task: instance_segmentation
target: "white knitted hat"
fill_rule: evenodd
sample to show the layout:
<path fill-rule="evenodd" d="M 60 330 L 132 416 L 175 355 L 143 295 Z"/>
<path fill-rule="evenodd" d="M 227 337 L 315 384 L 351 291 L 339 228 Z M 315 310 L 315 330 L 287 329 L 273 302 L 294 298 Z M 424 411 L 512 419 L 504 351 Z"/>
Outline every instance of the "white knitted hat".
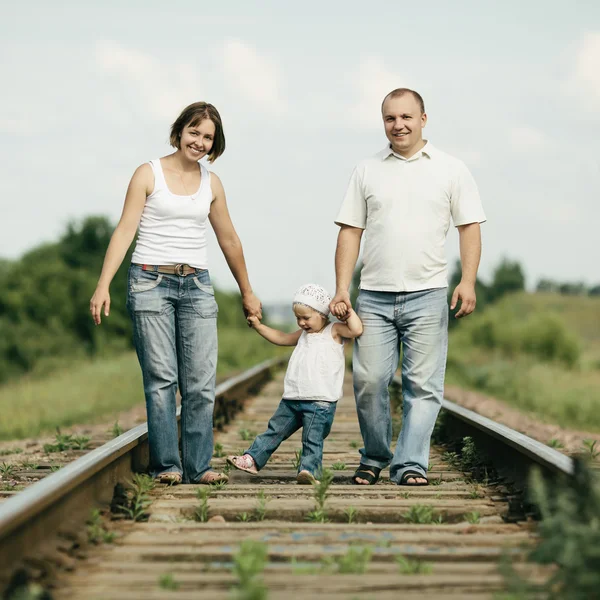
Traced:
<path fill-rule="evenodd" d="M 315 310 L 325 316 L 329 316 L 329 305 L 331 301 L 331 297 L 323 287 L 316 284 L 306 284 L 298 289 L 294 296 L 293 304 L 300 304 L 305 305 Z"/>

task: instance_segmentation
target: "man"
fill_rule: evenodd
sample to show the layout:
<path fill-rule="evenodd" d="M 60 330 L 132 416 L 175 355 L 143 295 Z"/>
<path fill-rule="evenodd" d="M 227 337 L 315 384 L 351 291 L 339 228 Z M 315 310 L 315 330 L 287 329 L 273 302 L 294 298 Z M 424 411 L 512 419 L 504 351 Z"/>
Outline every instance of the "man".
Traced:
<path fill-rule="evenodd" d="M 432 146 L 421 134 L 427 120 L 422 96 L 412 90 L 401 88 L 388 93 L 382 104 L 382 114 L 388 145 L 377 155 L 360 163 L 354 171 L 336 222 L 340 227 L 336 252 L 336 294 L 330 305 L 332 313 L 343 319 L 350 305 L 349 286 L 359 253 L 362 236 L 366 231 L 359 293 L 356 310 L 364 325 L 363 335 L 356 339 L 353 360 L 354 391 L 364 447 L 360 450 L 362 462 L 352 478 L 355 484 L 375 484 L 382 469 L 390 465 L 390 479 L 400 485 L 426 485 L 431 433 L 442 401 L 447 349 L 447 263 L 445 255 L 445 241 L 451 218 L 459 231 L 462 279 L 454 291 L 450 307 L 452 311 L 460 301 L 457 319 L 469 314 L 476 308 L 475 284 L 481 249 L 480 225 L 485 219 L 476 184 L 464 163 Z M 390 451 L 392 429 L 388 389 L 398 365 L 401 350 L 402 356 L 403 422 L 394 454 Z"/>

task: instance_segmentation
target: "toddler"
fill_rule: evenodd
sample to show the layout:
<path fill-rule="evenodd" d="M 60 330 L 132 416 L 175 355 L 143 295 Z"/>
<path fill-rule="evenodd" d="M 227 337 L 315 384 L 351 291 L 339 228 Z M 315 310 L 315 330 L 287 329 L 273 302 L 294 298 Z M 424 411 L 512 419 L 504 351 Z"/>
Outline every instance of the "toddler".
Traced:
<path fill-rule="evenodd" d="M 302 453 L 296 481 L 301 484 L 314 484 L 322 465 L 323 444 L 331 429 L 337 402 L 341 398 L 345 366 L 344 341 L 359 336 L 363 332 L 362 322 L 351 308 L 342 323 L 330 323 L 328 315 L 331 298 L 323 287 L 313 284 L 301 286 L 293 298 L 293 308 L 299 328 L 295 333 L 285 333 L 261 324 L 257 317 L 249 317 L 248 322 L 259 334 L 272 343 L 282 346 L 295 346 L 286 371 L 283 397 L 276 411 L 269 421 L 266 431 L 256 438 L 249 449 L 241 456 L 228 456 L 228 463 L 240 470 L 255 474 L 263 467 L 280 444 L 302 427 Z"/>

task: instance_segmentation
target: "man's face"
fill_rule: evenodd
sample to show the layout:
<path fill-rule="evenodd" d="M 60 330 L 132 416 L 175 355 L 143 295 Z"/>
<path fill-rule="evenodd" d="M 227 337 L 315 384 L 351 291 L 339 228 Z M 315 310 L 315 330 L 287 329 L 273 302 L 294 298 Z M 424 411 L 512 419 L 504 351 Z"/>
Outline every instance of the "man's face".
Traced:
<path fill-rule="evenodd" d="M 418 150 L 417 146 L 422 142 L 422 132 L 427 120 L 426 114 L 421 112 L 419 104 L 414 96 L 410 92 L 398 97 L 385 99 L 382 109 L 382 114 L 386 135 L 391 145 L 393 151 L 408 158 Z"/>

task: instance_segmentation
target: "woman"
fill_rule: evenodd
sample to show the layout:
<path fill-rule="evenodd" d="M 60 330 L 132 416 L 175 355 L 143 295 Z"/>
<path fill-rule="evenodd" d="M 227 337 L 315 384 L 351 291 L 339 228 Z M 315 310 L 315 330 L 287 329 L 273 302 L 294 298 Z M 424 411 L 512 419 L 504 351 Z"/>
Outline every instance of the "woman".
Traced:
<path fill-rule="evenodd" d="M 95 323 L 100 325 L 102 309 L 108 317 L 110 306 L 109 285 L 122 262 L 139 226 L 139 233 L 130 268 L 127 307 L 133 322 L 134 343 L 142 371 L 148 422 L 151 474 L 161 483 L 214 483 L 227 480 L 226 475 L 212 471 L 210 465 L 213 449 L 212 429 L 217 357 L 217 306 L 208 271 L 206 230 L 208 217 L 233 275 L 239 286 L 246 315 L 262 318 L 260 302 L 253 293 L 248 278 L 242 247 L 229 215 L 223 186 L 219 178 L 197 162 L 206 155 L 211 163 L 225 151 L 225 141 L 221 118 L 215 106 L 199 101 L 185 108 L 171 127 L 170 143 L 177 151 L 138 167 L 129 184 L 121 217 L 109 244 L 96 290 L 90 302 L 90 309 Z M 182 400 L 181 419 L 182 461 L 179 454 L 176 415 L 176 392 L 179 384 Z"/>

